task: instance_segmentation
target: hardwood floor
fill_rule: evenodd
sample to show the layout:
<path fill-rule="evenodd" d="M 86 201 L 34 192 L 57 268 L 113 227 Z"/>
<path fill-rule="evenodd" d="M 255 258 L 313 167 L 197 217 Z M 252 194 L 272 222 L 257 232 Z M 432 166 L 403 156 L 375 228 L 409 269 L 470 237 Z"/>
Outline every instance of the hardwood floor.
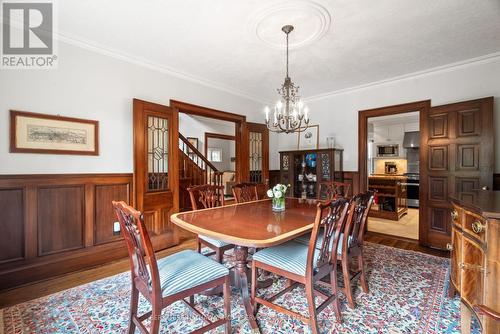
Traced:
<path fill-rule="evenodd" d="M 406 214 L 397 221 L 379 218 L 371 217 L 368 218 L 368 231 L 386 234 L 394 236 L 417 240 L 419 235 L 419 209 L 409 208 Z"/>
<path fill-rule="evenodd" d="M 71 288 L 123 272 L 128 271 L 130 268 L 128 257 L 124 259 L 90 269 L 77 272 L 50 279 L 8 290 L 0 291 L 0 308 L 11 306 L 20 303 Z M 450 253 L 419 246 L 417 242 L 413 240 L 389 236 L 371 232 L 367 232 L 365 236 L 366 241 L 407 250 L 410 250 L 443 257 L 448 257 Z M 158 257 L 160 258 L 185 249 L 196 249 L 195 240 L 190 232 L 180 232 L 181 241 L 179 245 L 159 252 Z"/>

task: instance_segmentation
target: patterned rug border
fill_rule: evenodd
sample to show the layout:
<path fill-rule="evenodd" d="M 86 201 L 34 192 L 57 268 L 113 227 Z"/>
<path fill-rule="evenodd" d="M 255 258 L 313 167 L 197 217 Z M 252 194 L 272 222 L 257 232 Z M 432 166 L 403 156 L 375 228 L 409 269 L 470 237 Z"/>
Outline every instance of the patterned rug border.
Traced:
<path fill-rule="evenodd" d="M 422 252 L 413 250 L 409 250 L 396 247 L 382 244 L 375 243 L 367 241 L 364 241 L 365 246 L 367 244 L 374 245 L 387 248 L 392 248 L 404 253 L 405 252 L 415 253 L 421 255 L 428 257 L 437 258 L 447 260 L 451 259 L 448 257 L 443 257 L 435 255 L 429 254 Z"/>
<path fill-rule="evenodd" d="M 1 308 L 0 307 L 0 311 L 3 311 L 4 309 L 28 302 L 36 301 L 36 300 L 49 297 L 53 295 L 67 291 L 78 287 L 82 287 L 104 280 L 109 279 L 112 277 L 126 273 L 131 271 L 128 269 L 108 276 L 82 284 L 71 287 L 67 289 L 60 290 L 55 292 L 22 302 Z M 395 249 L 397 251 L 401 253 L 407 253 L 405 252 L 414 253 L 423 256 L 445 260 L 449 260 L 449 258 L 437 256 L 417 251 L 404 249 L 399 248 L 391 246 L 365 241 L 364 243 L 371 246 L 387 248 Z M 0 312 L 0 334 L 4 334 L 4 329 L 3 312 Z M 449 283 L 450 268 L 447 269 L 444 291 L 446 293 Z M 93 270 L 99 267 L 94 267 Z"/>

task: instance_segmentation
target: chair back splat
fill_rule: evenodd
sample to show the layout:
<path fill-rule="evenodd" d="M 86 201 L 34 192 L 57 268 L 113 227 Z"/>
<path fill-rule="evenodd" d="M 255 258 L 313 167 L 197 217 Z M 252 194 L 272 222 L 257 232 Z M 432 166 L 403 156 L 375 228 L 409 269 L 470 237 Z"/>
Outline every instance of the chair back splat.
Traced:
<path fill-rule="evenodd" d="M 193 210 L 196 210 L 204 208 L 212 208 L 225 205 L 224 196 L 224 186 L 210 185 L 200 185 L 198 186 L 194 186 L 187 189 L 189 193 L 192 206 Z"/>
<path fill-rule="evenodd" d="M 113 205 L 118 218 L 121 230 L 127 246 L 131 267 L 132 281 L 140 292 L 145 296 L 154 295 L 161 296 L 161 291 L 160 280 L 156 257 L 141 213 L 123 202 L 118 202 L 112 201 Z M 150 268 L 148 271 L 148 263 Z"/>
<path fill-rule="evenodd" d="M 259 200 L 258 199 L 258 193 L 257 184 L 253 183 L 241 183 L 234 185 L 232 189 L 233 195 L 237 203 L 242 203 Z"/>
<path fill-rule="evenodd" d="M 337 248 L 349 205 L 349 201 L 344 198 L 340 198 L 334 201 L 323 203 L 318 203 L 316 217 L 309 244 L 308 255 L 308 264 L 307 269 L 311 271 L 309 275 L 313 276 L 312 267 L 319 271 L 324 267 L 328 268 L 331 263 L 336 263 L 337 255 Z M 322 242 L 320 247 L 316 247 L 319 235 L 322 235 Z M 316 267 L 313 262 L 316 257 Z"/>
<path fill-rule="evenodd" d="M 343 251 L 348 251 L 348 249 L 362 245 L 364 239 L 365 227 L 370 209 L 374 198 L 374 194 L 371 190 L 357 195 L 352 198 L 346 223 L 344 230 Z"/>

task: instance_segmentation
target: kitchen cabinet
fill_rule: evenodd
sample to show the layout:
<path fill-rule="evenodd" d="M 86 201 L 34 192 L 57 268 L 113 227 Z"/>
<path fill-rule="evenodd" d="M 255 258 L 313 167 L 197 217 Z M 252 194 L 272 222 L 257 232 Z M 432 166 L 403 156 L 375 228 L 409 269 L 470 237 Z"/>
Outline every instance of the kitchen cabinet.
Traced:
<path fill-rule="evenodd" d="M 403 176 L 395 176 L 386 175 L 382 176 L 369 176 L 369 190 L 374 191 L 375 193 L 375 200 L 368 216 L 392 220 L 398 220 L 408 212 L 407 197 L 407 189 L 405 184 L 407 183 L 407 177 Z"/>

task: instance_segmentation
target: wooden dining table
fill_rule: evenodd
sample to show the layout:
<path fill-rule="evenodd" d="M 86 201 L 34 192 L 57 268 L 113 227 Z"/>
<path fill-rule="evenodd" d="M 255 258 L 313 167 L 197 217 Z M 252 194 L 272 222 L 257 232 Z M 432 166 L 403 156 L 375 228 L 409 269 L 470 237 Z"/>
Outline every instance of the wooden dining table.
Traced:
<path fill-rule="evenodd" d="M 273 212 L 272 207 L 272 201 L 268 199 L 201 210 L 179 213 L 172 215 L 171 220 L 174 224 L 188 231 L 220 240 L 235 245 L 234 251 L 235 261 L 236 285 L 240 288 L 243 302 L 251 327 L 258 331 L 258 327 L 254 316 L 248 288 L 247 261 L 249 247 L 264 248 L 278 245 L 311 231 L 313 226 L 316 213 L 317 200 L 309 199 L 286 198 L 286 210 L 281 212 Z"/>

